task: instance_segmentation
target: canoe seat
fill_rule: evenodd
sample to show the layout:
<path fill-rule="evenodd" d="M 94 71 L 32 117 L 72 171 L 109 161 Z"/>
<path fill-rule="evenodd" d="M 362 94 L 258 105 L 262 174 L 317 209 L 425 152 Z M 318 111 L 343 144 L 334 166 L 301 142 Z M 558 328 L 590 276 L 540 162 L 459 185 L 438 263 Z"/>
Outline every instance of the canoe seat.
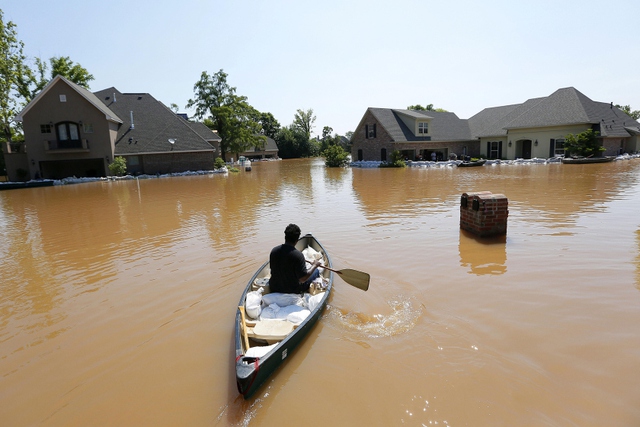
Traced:
<path fill-rule="evenodd" d="M 261 339 L 271 343 L 282 341 L 285 338 L 293 331 L 294 327 L 293 323 L 285 320 L 266 319 L 264 320 L 256 321 L 255 324 L 252 328 L 248 328 L 248 336 L 252 338 Z"/>

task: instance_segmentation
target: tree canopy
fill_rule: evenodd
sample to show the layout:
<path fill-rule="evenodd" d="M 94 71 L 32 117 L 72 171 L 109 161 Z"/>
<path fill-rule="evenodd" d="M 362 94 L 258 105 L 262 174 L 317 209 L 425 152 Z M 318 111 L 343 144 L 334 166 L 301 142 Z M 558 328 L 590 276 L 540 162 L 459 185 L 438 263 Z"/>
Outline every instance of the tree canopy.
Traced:
<path fill-rule="evenodd" d="M 221 138 L 221 154 L 223 158 L 227 152 L 232 153 L 239 153 L 255 146 L 264 146 L 265 138 L 259 134 L 263 126 L 260 123 L 260 113 L 248 103 L 247 98 L 236 94 L 236 88 L 229 85 L 227 81 L 227 75 L 221 68 L 217 73 L 210 75 L 205 71 L 202 72 L 200 80 L 194 84 L 194 98 L 189 100 L 186 108 L 196 107 L 195 117 L 199 119 L 208 118 L 211 125 Z"/>
<path fill-rule="evenodd" d="M 19 130 L 13 120 L 23 106 L 32 100 L 45 86 L 48 82 L 57 75 L 61 75 L 73 82 L 87 88 L 89 82 L 95 77 L 79 64 L 75 64 L 69 57 L 54 57 L 49 60 L 51 67 L 51 73 L 47 75 L 48 65 L 39 58 L 34 59 L 35 69 L 30 68 L 28 59 L 24 52 L 24 43 L 18 38 L 16 25 L 11 21 L 5 22 L 3 12 L 0 8 L 0 137 L 10 142 Z"/>
<path fill-rule="evenodd" d="M 616 105 L 616 107 L 622 110 L 622 111 L 633 119 L 636 120 L 640 119 L 640 110 L 632 110 L 631 106 L 629 105 L 622 106 L 620 105 Z"/>
<path fill-rule="evenodd" d="M 309 109 L 305 111 L 301 109 L 298 109 L 294 117 L 293 125 L 298 129 L 305 134 L 308 139 L 310 138 L 312 133 L 316 117 L 313 112 L 313 109 Z"/>
<path fill-rule="evenodd" d="M 415 104 L 417 105 L 411 105 L 407 107 L 408 110 L 423 111 L 429 111 L 444 112 L 448 112 L 448 111 L 442 108 L 434 108 L 434 104 L 427 104 L 423 106 L 419 104 Z"/>

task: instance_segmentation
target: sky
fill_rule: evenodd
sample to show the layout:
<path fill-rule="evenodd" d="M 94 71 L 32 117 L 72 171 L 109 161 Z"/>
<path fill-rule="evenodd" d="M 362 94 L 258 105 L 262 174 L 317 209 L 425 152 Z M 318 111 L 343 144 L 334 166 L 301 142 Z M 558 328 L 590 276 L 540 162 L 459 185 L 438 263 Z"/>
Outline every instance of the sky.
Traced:
<path fill-rule="evenodd" d="M 416 104 L 432 104 L 466 119 L 488 107 L 523 103 L 526 99 L 548 96 L 558 89 L 573 86 L 592 100 L 630 106 L 635 110 L 640 110 L 640 28 L 635 17 L 640 9 L 637 0 L 524 1 L 516 0 L 390 0 L 268 0 L 126 0 L 0 0 L 5 21 L 13 21 L 30 60 L 66 56 L 92 73 L 91 91 L 114 87 L 124 93 L 148 93 L 168 106 L 174 103 L 191 116 L 194 112 L 185 108 L 203 71 L 211 75 L 222 69 L 228 76 L 226 81 L 258 111 L 272 113 L 282 126 L 290 126 L 298 109 L 313 109 L 316 118 L 313 134 L 318 136 L 327 125 L 340 135 L 354 131 L 368 107 L 403 108 Z"/>

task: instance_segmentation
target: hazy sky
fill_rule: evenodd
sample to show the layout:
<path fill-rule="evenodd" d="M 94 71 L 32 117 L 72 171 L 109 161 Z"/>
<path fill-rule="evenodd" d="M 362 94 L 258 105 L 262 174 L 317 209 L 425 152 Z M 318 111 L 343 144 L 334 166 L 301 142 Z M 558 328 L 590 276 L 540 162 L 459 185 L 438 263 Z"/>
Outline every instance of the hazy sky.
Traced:
<path fill-rule="evenodd" d="M 168 106 L 173 102 L 184 109 L 203 70 L 212 75 L 222 68 L 228 75 L 228 82 L 259 111 L 272 113 L 283 127 L 292 123 L 296 109 L 313 109 L 317 117 L 313 134 L 321 134 L 323 126 L 330 126 L 339 134 L 355 129 L 367 107 L 405 108 L 413 104 L 432 104 L 456 113 L 461 118 L 468 118 L 485 108 L 523 102 L 530 98 L 548 96 L 559 88 L 573 86 L 594 101 L 612 102 L 640 109 L 640 26 L 636 23 L 640 5 L 637 0 L 526 1 L 514 0 L 455 1 L 411 0 L 315 0 L 229 1 L 207 0 L 83 0 L 1 0 L 5 21 L 14 21 L 28 57 L 67 56 L 93 73 L 92 92 L 113 86 L 122 92 L 147 92 Z"/>

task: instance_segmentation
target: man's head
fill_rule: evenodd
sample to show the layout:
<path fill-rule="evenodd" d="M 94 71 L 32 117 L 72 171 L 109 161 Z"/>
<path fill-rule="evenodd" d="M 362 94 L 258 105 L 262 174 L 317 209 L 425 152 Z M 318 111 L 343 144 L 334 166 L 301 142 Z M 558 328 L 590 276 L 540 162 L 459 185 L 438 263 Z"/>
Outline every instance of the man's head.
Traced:
<path fill-rule="evenodd" d="M 286 227 L 285 232 L 285 242 L 295 245 L 297 242 L 300 236 L 301 232 L 300 228 L 296 225 L 294 224 L 290 224 Z"/>

